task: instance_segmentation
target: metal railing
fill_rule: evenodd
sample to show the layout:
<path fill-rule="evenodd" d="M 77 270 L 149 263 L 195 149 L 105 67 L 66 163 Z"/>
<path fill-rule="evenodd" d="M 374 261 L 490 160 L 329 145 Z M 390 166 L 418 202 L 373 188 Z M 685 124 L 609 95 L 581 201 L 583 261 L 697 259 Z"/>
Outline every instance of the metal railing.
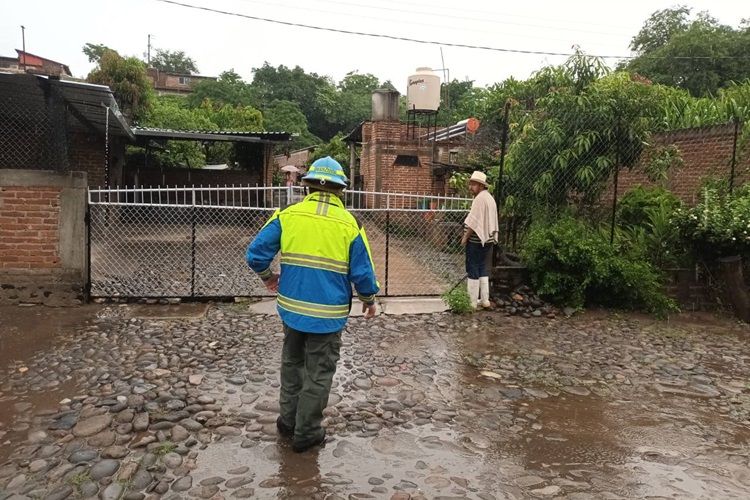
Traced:
<path fill-rule="evenodd" d="M 95 297 L 213 297 L 264 296 L 268 294 L 262 283 L 246 266 L 243 256 L 249 244 L 274 210 L 304 199 L 305 189 L 298 187 L 195 186 L 188 187 L 115 188 L 89 190 L 89 212 L 90 296 Z M 365 227 L 371 248 L 382 295 L 439 295 L 463 275 L 463 250 L 460 244 L 462 224 L 471 200 L 466 198 L 398 193 L 347 191 L 343 197 L 347 207 Z M 279 269 L 277 261 L 271 267 Z"/>

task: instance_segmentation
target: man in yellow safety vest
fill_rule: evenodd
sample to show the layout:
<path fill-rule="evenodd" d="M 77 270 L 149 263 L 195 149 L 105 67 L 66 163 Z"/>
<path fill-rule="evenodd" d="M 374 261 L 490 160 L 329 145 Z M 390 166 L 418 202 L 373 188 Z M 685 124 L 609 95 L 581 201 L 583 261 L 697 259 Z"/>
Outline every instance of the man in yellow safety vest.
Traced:
<path fill-rule="evenodd" d="M 320 427 L 327 402 L 341 347 L 341 333 L 350 314 L 353 284 L 361 303 L 366 320 L 376 315 L 375 296 L 379 291 L 368 241 L 364 229 L 354 216 L 346 210 L 340 198 L 346 185 L 346 178 L 341 165 L 329 156 L 314 162 L 301 183 L 310 191 L 303 201 L 276 211 L 247 248 L 246 257 L 248 266 L 258 274 L 270 291 L 277 293 L 277 309 L 283 322 L 284 336 L 281 371 L 280 410 L 277 426 L 282 435 L 293 436 L 294 452 L 302 452 L 325 441 L 325 430 Z M 281 267 L 279 275 L 271 271 L 271 262 L 279 250 Z"/>

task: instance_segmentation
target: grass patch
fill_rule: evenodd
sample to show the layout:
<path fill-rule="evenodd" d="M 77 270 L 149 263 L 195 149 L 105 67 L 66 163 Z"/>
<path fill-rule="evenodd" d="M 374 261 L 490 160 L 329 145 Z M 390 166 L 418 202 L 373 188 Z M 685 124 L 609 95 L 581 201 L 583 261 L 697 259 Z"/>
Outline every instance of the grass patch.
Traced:
<path fill-rule="evenodd" d="M 88 471 L 84 471 L 74 476 L 69 479 L 69 483 L 73 486 L 78 487 L 83 484 L 91 480 L 91 478 Z"/>
<path fill-rule="evenodd" d="M 444 293 L 442 297 L 451 311 L 456 314 L 465 314 L 474 310 L 473 305 L 469 296 L 465 282 L 449 291 Z"/>
<path fill-rule="evenodd" d="M 152 453 L 160 457 L 162 457 L 168 453 L 173 452 L 177 448 L 176 444 L 170 441 L 166 441 L 154 449 Z"/>

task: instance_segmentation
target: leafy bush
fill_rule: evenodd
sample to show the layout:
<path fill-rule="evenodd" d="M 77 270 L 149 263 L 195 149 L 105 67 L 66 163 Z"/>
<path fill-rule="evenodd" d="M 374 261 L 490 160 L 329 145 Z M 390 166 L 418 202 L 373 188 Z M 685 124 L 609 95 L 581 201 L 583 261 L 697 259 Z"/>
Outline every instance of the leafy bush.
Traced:
<path fill-rule="evenodd" d="M 711 187 L 703 188 L 700 203 L 693 208 L 676 212 L 674 222 L 684 243 L 693 253 L 698 258 L 712 260 L 722 257 L 735 255 L 746 256 L 750 255 L 750 184 L 738 189 L 731 198 L 724 191 Z"/>
<path fill-rule="evenodd" d="M 668 190 L 658 187 L 645 188 L 643 185 L 636 185 L 626 192 L 618 202 L 617 211 L 617 218 L 618 224 L 622 227 L 628 227 L 643 226 L 649 219 L 649 210 L 665 207 L 671 211 L 675 210 L 681 206 L 681 199 Z"/>
<path fill-rule="evenodd" d="M 579 308 L 589 305 L 599 305 L 627 309 L 640 309 L 660 315 L 676 310 L 676 305 L 663 291 L 661 273 L 639 255 L 618 254 L 603 234 L 579 220 L 567 216 L 549 224 L 534 224 L 531 228 L 523 249 L 522 255 L 529 269 L 532 281 L 539 294 L 559 304 Z"/>
<path fill-rule="evenodd" d="M 452 312 L 458 314 L 462 314 L 470 312 L 474 309 L 466 287 L 465 283 L 460 284 L 462 285 L 456 287 L 451 290 L 444 293 L 442 297 Z"/>
<path fill-rule="evenodd" d="M 617 222 L 620 230 L 616 232 L 616 249 L 632 255 L 639 254 L 650 263 L 659 268 L 677 267 L 683 263 L 685 256 L 678 231 L 672 221 L 675 212 L 681 205 L 681 200 L 668 190 L 661 188 L 645 188 L 640 185 L 636 185 L 624 195 L 618 204 Z"/>

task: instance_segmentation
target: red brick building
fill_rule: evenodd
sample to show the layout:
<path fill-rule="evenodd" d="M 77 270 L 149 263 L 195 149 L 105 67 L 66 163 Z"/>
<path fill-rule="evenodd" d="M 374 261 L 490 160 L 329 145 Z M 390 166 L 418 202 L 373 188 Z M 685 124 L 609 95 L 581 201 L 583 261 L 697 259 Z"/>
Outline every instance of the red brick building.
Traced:
<path fill-rule="evenodd" d="M 192 87 L 199 82 L 207 80 L 216 80 L 216 77 L 210 77 L 190 74 L 165 71 L 154 68 L 147 68 L 147 76 L 151 82 L 154 89 L 158 95 L 171 94 L 184 95 L 192 92 Z"/>
<path fill-rule="evenodd" d="M 59 62 L 16 49 L 17 57 L 6 57 L 0 56 L 0 72 L 19 73 L 28 73 L 51 76 L 64 76 L 71 77 L 72 75 L 69 66 Z"/>
<path fill-rule="evenodd" d="M 447 195 L 450 174 L 458 167 L 454 163 L 454 156 L 465 146 L 467 131 L 465 121 L 451 127 L 438 129 L 419 127 L 400 121 L 398 111 L 398 92 L 394 90 L 380 90 L 373 94 L 373 112 L 371 120 L 364 122 L 344 139 L 352 146 L 361 146 L 358 162 L 353 154 L 352 175 L 356 188 L 368 191 L 436 195 Z"/>

